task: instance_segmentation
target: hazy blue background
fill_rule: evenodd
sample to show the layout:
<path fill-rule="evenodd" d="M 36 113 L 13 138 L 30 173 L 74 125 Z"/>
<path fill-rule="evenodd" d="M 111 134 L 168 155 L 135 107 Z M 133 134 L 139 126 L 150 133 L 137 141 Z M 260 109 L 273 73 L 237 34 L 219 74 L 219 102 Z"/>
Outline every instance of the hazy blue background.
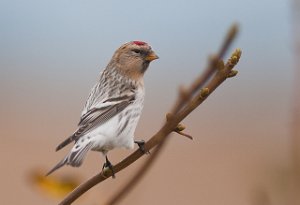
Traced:
<path fill-rule="evenodd" d="M 161 58 L 153 63 L 146 74 L 146 102 L 144 112 L 136 134 L 140 138 L 149 138 L 161 125 L 165 115 L 175 99 L 179 85 L 186 85 L 204 69 L 207 57 L 218 49 L 229 26 L 234 22 L 239 22 L 241 31 L 233 46 L 243 49 L 243 57 L 237 68 L 240 74 L 224 84 L 194 113 L 185 122 L 188 132 L 195 137 L 193 143 L 175 135 L 164 155 L 139 187 L 138 198 L 131 195 L 128 199 L 128 203 L 145 204 L 159 203 L 164 204 L 178 203 L 197 204 L 251 204 L 251 194 L 259 180 L 265 188 L 271 184 L 258 179 L 271 175 L 268 171 L 270 164 L 281 167 L 287 164 L 289 156 L 289 136 L 293 72 L 292 64 L 293 53 L 291 16 L 290 12 L 292 5 L 290 1 L 279 0 L 177 1 L 79 1 L 75 0 L 61 1 L 28 1 L 0 0 L 0 84 L 1 102 L 0 106 L 1 150 L 1 162 L 6 165 L 1 171 L 1 193 L 11 193 L 17 188 L 24 191 L 16 198 L 5 194 L 0 200 L 5 200 L 0 204 L 15 204 L 25 200 L 30 204 L 46 203 L 48 199 L 38 196 L 26 183 L 26 173 L 38 166 L 49 169 L 68 152 L 54 153 L 54 147 L 75 129 L 82 108 L 90 89 L 97 79 L 99 71 L 106 65 L 113 53 L 121 44 L 133 40 L 147 41 Z M 66 168 L 60 172 L 85 173 L 84 179 L 97 172 L 102 163 L 98 155 L 92 154 L 81 169 Z M 106 186 L 106 192 L 111 193 L 119 186 L 117 179 Z M 117 162 L 129 153 L 123 150 L 119 155 L 112 153 L 113 162 Z M 96 198 L 104 187 L 89 198 L 93 203 L 108 196 Z M 16 178 L 10 181 L 5 175 L 15 171 Z M 167 176 L 161 169 L 175 169 Z M 144 202 L 150 194 L 158 198 Z M 193 190 L 183 194 L 187 186 Z M 178 183 L 173 179 L 183 178 Z M 128 178 L 126 171 L 123 176 Z"/>

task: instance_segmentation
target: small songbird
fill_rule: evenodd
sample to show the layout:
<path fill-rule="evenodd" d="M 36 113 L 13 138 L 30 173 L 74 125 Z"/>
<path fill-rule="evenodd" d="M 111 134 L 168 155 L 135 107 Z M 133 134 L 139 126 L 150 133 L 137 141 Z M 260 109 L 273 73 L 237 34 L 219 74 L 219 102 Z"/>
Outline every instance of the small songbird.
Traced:
<path fill-rule="evenodd" d="M 107 157 L 107 152 L 119 146 L 131 150 L 136 142 L 144 153 L 143 140 L 134 140 L 134 133 L 143 108 L 145 94 L 143 76 L 151 61 L 159 58 L 147 43 L 140 41 L 132 41 L 121 46 L 114 54 L 106 68 L 101 72 L 99 80 L 92 89 L 89 95 L 81 115 L 77 130 L 68 138 L 59 145 L 56 149 L 57 151 L 74 141 L 75 143 L 69 154 L 63 159 L 52 169 L 46 174 L 48 175 L 64 165 L 70 165 L 74 167 L 80 166 L 89 150 L 102 152 L 106 159 L 103 167 L 107 167 L 111 169 L 113 178 L 114 174 L 112 166 Z"/>

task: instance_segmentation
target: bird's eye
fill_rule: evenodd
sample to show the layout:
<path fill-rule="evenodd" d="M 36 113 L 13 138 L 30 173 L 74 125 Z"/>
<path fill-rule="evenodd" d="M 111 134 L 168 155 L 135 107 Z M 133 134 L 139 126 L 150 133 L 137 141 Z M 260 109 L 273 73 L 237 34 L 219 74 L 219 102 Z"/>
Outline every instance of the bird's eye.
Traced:
<path fill-rule="evenodd" d="M 140 53 L 141 51 L 138 49 L 133 49 L 132 51 L 136 53 Z"/>

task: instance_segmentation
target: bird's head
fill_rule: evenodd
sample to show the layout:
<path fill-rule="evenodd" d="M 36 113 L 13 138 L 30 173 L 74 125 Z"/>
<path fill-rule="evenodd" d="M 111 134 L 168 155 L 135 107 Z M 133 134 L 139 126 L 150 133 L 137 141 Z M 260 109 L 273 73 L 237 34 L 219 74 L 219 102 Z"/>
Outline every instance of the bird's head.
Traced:
<path fill-rule="evenodd" d="M 132 41 L 121 46 L 115 53 L 112 59 L 112 61 L 118 69 L 129 77 L 134 79 L 138 79 L 141 78 L 147 69 L 151 61 L 152 61 L 159 58 L 158 57 L 152 49 L 147 43 L 140 41 Z"/>

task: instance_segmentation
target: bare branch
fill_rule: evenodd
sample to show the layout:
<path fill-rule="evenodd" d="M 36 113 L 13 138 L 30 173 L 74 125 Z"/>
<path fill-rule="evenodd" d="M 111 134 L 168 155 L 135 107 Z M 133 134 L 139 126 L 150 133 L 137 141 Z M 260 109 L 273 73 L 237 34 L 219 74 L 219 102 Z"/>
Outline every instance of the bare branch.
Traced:
<path fill-rule="evenodd" d="M 238 26 L 237 24 L 233 24 L 229 30 L 221 47 L 218 53 L 217 54 L 210 57 L 209 62 L 202 75 L 201 75 L 193 82 L 188 90 L 184 90 L 184 96 L 185 97 L 180 97 L 171 111 L 171 113 L 175 114 L 176 113 L 183 107 L 185 101 L 188 101 L 195 93 L 198 90 L 205 85 L 205 84 L 210 78 L 216 70 L 216 67 L 219 67 L 219 60 L 223 58 L 225 54 L 225 53 L 229 48 L 237 34 L 238 30 Z M 183 92 L 181 88 L 180 91 L 181 96 Z"/>

